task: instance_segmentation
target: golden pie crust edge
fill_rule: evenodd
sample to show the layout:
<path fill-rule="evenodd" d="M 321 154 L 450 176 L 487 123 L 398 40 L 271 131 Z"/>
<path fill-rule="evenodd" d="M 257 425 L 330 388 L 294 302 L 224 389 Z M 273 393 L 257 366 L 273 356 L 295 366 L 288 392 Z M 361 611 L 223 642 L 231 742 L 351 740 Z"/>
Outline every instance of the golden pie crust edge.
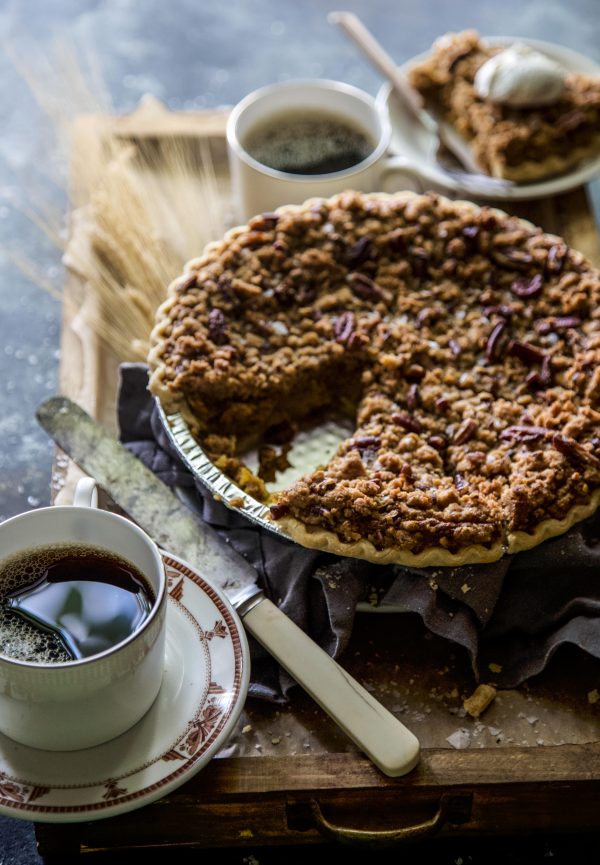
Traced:
<path fill-rule="evenodd" d="M 489 547 L 481 545 L 472 545 L 455 554 L 440 547 L 428 547 L 418 554 L 395 547 L 378 550 L 370 541 L 362 540 L 350 543 L 340 541 L 336 534 L 327 530 L 309 527 L 295 518 L 286 516 L 277 520 L 277 524 L 292 539 L 303 546 L 342 556 L 358 558 L 377 564 L 397 564 L 409 567 L 422 568 L 433 566 L 457 566 L 469 564 L 488 563 L 499 560 L 507 550 L 500 541 Z"/>
<path fill-rule="evenodd" d="M 342 542 L 333 532 L 307 526 L 295 518 L 286 516 L 277 520 L 277 524 L 296 542 L 306 547 L 338 555 L 363 559 L 376 564 L 386 565 L 393 564 L 420 569 L 433 566 L 455 567 L 465 565 L 493 563 L 507 553 L 512 554 L 532 549 L 550 538 L 562 535 L 575 524 L 591 516 L 600 504 L 600 489 L 592 494 L 589 504 L 573 506 L 562 520 L 548 519 L 539 524 L 534 533 L 518 532 L 508 532 L 504 543 L 500 541 L 489 547 L 481 545 L 471 545 L 454 554 L 440 547 L 428 547 L 418 554 L 397 548 L 376 549 L 370 542 L 362 540 L 351 543 Z"/>
<path fill-rule="evenodd" d="M 509 554 L 525 551 L 538 545 L 549 538 L 558 536 L 565 533 L 575 524 L 593 515 L 600 504 L 600 489 L 593 491 L 589 503 L 573 506 L 562 520 L 550 519 L 539 524 L 534 533 L 528 533 L 520 531 L 509 532 L 507 537 Z"/>
<path fill-rule="evenodd" d="M 549 155 L 545 160 L 524 162 L 516 166 L 509 166 L 499 160 L 491 160 L 491 175 L 503 179 L 519 183 L 527 183 L 539 181 L 550 181 L 567 172 L 576 168 L 584 168 L 583 163 L 587 160 L 600 157 L 600 135 L 598 135 L 590 145 L 586 147 L 575 148 L 569 153 L 568 157 L 562 158 L 556 155 Z"/>
<path fill-rule="evenodd" d="M 337 555 L 362 559 L 375 564 L 396 564 L 412 568 L 445 567 L 491 563 L 499 560 L 507 553 L 512 554 L 532 549 L 546 540 L 563 534 L 577 523 L 591 516 L 600 505 L 600 489 L 593 492 L 588 503 L 572 507 L 562 520 L 550 519 L 542 521 L 533 533 L 519 531 L 506 533 L 504 540 L 490 546 L 470 545 L 457 552 L 452 552 L 442 547 L 427 547 L 418 554 L 396 547 L 377 549 L 370 541 L 362 540 L 350 543 L 341 541 L 334 532 L 307 525 L 293 517 L 286 516 L 275 521 L 265 506 L 265 520 L 272 522 L 275 531 L 280 531 L 302 546 Z M 160 352 L 160 341 L 165 337 L 165 329 L 170 323 L 166 315 L 177 298 L 176 289 L 187 277 L 218 257 L 234 239 L 249 230 L 249 226 L 244 224 L 230 228 L 219 241 L 209 243 L 202 254 L 187 263 L 182 274 L 172 281 L 168 289 L 168 297 L 157 310 L 157 320 L 150 337 L 151 347 L 148 357 L 150 368 L 149 389 L 159 400 L 164 411 L 180 413 L 194 434 L 198 429 L 198 421 L 183 394 L 175 395 L 164 383 L 164 366 Z M 409 200 L 422 197 L 421 193 L 406 190 L 394 193 L 359 193 L 365 201 Z M 275 210 L 277 214 L 300 212 L 323 201 L 335 200 L 345 193 L 326 198 L 313 197 L 298 205 L 282 205 Z M 438 199 L 452 206 L 480 212 L 481 206 L 467 200 L 452 200 L 437 193 Z M 488 207 L 498 216 L 516 221 L 528 230 L 537 228 L 533 223 L 521 217 L 516 217 L 499 208 Z M 570 251 L 579 258 L 584 257 L 574 249 Z M 547 232 L 548 237 L 558 237 Z"/>

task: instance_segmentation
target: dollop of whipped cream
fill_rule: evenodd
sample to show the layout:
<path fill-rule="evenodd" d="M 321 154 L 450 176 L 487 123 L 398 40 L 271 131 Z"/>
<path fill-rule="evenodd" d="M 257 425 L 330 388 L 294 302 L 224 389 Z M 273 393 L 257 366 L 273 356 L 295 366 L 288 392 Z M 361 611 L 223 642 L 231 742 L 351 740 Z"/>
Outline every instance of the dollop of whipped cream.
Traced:
<path fill-rule="evenodd" d="M 565 71 L 560 65 L 549 57 L 522 43 L 516 43 L 487 60 L 477 71 L 474 82 L 476 93 L 483 99 L 514 107 L 532 107 L 550 104 L 557 101 L 563 93 L 565 85 Z"/>

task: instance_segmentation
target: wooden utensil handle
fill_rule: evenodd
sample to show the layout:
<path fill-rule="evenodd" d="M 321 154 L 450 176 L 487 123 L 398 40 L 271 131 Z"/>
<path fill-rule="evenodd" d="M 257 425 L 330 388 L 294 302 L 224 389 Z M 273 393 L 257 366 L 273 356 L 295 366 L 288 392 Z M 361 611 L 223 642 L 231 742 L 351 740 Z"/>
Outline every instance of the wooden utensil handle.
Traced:
<path fill-rule="evenodd" d="M 328 14 L 328 21 L 337 26 L 359 47 L 383 76 L 389 80 L 406 105 L 421 122 L 423 122 L 422 100 L 419 93 L 413 89 L 399 71 L 395 62 L 355 14 L 350 12 L 335 11 Z"/>
<path fill-rule="evenodd" d="M 263 599 L 241 617 L 248 630 L 281 664 L 385 775 L 394 777 L 406 774 L 418 763 L 420 751 L 419 741 L 406 727 L 268 599 Z"/>

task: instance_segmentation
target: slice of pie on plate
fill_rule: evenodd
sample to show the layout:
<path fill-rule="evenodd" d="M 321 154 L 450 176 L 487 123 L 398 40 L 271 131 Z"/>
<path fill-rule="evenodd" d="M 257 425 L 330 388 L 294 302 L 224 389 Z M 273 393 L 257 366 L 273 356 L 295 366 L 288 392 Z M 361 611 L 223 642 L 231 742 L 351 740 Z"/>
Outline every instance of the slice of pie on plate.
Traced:
<path fill-rule="evenodd" d="M 150 355 L 151 389 L 168 412 L 182 412 L 202 446 L 221 470 L 269 506 L 272 522 L 304 545 L 374 561 L 423 566 L 487 562 L 536 545 L 592 514 L 600 502 L 600 275 L 582 255 L 568 248 L 564 240 L 500 211 L 432 195 L 348 193 L 259 216 L 207 248 L 170 287 L 168 300 L 158 310 Z M 294 429 L 316 411 L 353 411 L 355 428 L 330 460 L 274 494 L 268 480 L 285 463 L 288 443 Z M 272 453 L 263 479 L 252 474 L 239 458 L 239 451 L 257 443 Z"/>
<path fill-rule="evenodd" d="M 475 31 L 445 34 L 437 40 L 427 58 L 411 67 L 409 77 L 411 84 L 422 94 L 426 106 L 455 129 L 470 146 L 482 171 L 497 177 L 524 183 L 536 181 L 566 172 L 587 158 L 600 155 L 600 77 L 562 69 L 556 61 L 520 43 L 506 46 L 489 45 Z"/>

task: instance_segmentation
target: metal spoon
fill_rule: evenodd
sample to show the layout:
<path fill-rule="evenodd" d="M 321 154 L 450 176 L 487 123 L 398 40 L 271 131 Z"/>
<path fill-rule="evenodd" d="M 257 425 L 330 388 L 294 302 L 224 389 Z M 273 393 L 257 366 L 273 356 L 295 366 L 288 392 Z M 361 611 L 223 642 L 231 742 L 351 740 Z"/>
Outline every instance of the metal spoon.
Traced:
<path fill-rule="evenodd" d="M 467 190 L 474 193 L 485 194 L 486 190 L 496 194 L 509 190 L 514 184 L 510 181 L 491 177 L 482 173 L 466 143 L 457 133 L 436 121 L 432 115 L 424 110 L 421 96 L 400 72 L 390 56 L 355 14 L 350 12 L 335 11 L 329 13 L 327 20 L 338 27 L 359 47 L 374 66 L 390 83 L 396 96 L 402 105 L 421 126 L 437 141 L 436 160 L 444 172 Z M 448 160 L 454 156 L 454 166 Z"/>

